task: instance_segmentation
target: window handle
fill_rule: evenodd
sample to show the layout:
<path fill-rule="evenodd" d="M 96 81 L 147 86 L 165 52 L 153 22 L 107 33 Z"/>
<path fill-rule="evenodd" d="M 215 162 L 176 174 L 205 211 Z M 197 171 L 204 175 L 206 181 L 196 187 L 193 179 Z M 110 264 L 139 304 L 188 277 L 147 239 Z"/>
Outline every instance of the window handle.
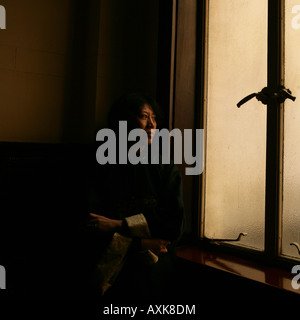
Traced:
<path fill-rule="evenodd" d="M 205 240 L 217 242 L 226 242 L 224 241 L 229 242 L 227 241 L 232 242 L 237 242 L 241 240 L 242 236 L 247 236 L 248 234 L 244 232 L 241 232 L 238 236 L 238 237 L 234 239 L 230 239 L 220 238 L 221 239 L 208 238 L 204 237 Z"/>
<path fill-rule="evenodd" d="M 298 251 L 299 256 L 300 254 L 300 246 L 297 242 L 294 242 L 290 243 L 291 247 L 292 245 L 296 247 Z"/>
<path fill-rule="evenodd" d="M 279 103 L 283 103 L 286 99 L 291 99 L 289 100 L 295 101 L 296 97 L 292 96 L 292 92 L 288 89 L 287 90 L 284 86 L 280 86 L 277 92 L 273 92 L 267 87 L 263 88 L 260 92 L 256 93 L 253 93 L 247 96 L 237 103 L 237 107 L 239 108 L 244 104 L 253 98 L 256 97 L 257 100 L 263 102 L 261 103 L 266 104 L 273 98 L 277 99 Z"/>
<path fill-rule="evenodd" d="M 247 96 L 237 103 L 237 107 L 239 108 L 239 107 L 247 102 L 253 98 L 257 96 L 257 93 L 253 93 Z"/>
<path fill-rule="evenodd" d="M 274 93 L 275 98 L 277 98 L 279 103 L 283 103 L 286 99 L 291 99 L 293 101 L 297 100 L 296 99 L 296 97 L 292 96 L 292 92 L 288 89 L 287 90 L 284 86 L 280 86 L 278 92 Z"/>
<path fill-rule="evenodd" d="M 257 93 L 253 93 L 247 96 L 237 103 L 237 107 L 240 108 L 243 104 L 247 102 L 251 99 L 255 97 L 256 97 L 257 100 L 262 102 L 263 104 L 267 104 L 271 97 L 272 97 L 272 93 L 270 89 L 267 87 L 266 87 L 261 90 L 261 91 Z"/>

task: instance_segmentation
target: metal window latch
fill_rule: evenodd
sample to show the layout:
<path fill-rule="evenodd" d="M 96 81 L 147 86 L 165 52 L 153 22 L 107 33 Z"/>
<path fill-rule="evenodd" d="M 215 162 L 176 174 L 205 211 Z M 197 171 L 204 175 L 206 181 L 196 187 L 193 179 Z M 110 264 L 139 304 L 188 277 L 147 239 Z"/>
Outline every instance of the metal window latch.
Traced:
<path fill-rule="evenodd" d="M 274 97 L 277 98 L 277 99 L 279 103 L 283 103 L 286 99 L 291 99 L 293 101 L 297 100 L 296 99 L 296 97 L 292 96 L 292 92 L 288 89 L 287 90 L 284 86 L 280 86 L 279 91 L 274 93 Z"/>
<path fill-rule="evenodd" d="M 237 242 L 241 240 L 242 236 L 247 236 L 248 234 L 244 232 L 241 232 L 238 236 L 238 237 L 233 239 L 229 238 L 230 239 L 221 238 L 217 239 L 213 238 L 208 238 L 204 237 L 204 241 L 205 240 L 212 242 Z"/>
<path fill-rule="evenodd" d="M 292 246 L 295 246 L 297 248 L 299 256 L 300 254 L 300 246 L 297 242 L 293 242 L 289 244 Z"/>
<path fill-rule="evenodd" d="M 272 93 L 268 87 L 266 87 L 261 90 L 261 91 L 257 93 L 253 93 L 247 96 L 237 103 L 237 107 L 239 108 L 244 104 L 253 98 L 256 97 L 257 100 L 262 102 L 263 104 L 267 104 L 270 99 L 272 95 Z"/>
<path fill-rule="evenodd" d="M 283 103 L 286 99 L 291 99 L 289 100 L 295 101 L 296 97 L 292 96 L 292 92 L 288 89 L 287 90 L 284 86 L 280 86 L 276 93 L 272 91 L 272 90 L 267 87 L 263 88 L 260 92 L 256 93 L 253 93 L 247 96 L 237 103 L 237 107 L 239 108 L 244 104 L 253 98 L 256 97 L 256 99 L 266 105 L 270 100 L 274 98 L 278 100 L 279 103 Z"/>

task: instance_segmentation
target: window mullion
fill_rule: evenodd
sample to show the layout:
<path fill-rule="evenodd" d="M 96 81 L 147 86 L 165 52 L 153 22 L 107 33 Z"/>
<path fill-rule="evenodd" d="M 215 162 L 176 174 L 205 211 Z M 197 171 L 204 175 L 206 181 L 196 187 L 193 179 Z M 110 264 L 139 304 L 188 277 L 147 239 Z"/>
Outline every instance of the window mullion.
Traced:
<path fill-rule="evenodd" d="M 276 99 L 270 99 L 267 109 L 267 142 L 266 165 L 266 188 L 265 237 L 265 252 L 269 258 L 274 258 L 278 256 L 279 250 L 279 241 L 280 199 L 280 168 L 281 164 L 280 139 L 281 125 L 280 106 Z M 282 24 L 283 4 L 284 0 L 269 0 L 268 11 L 268 87 L 272 92 L 276 92 L 281 84 L 283 86 L 282 61 Z"/>

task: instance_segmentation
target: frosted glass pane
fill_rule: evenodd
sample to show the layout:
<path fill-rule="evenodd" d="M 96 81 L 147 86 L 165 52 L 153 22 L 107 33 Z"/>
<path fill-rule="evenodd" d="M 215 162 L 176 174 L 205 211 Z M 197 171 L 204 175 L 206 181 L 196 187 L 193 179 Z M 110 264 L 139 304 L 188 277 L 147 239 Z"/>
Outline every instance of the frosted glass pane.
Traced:
<path fill-rule="evenodd" d="M 285 2 L 285 87 L 290 89 L 297 98 L 295 102 L 287 99 L 284 105 L 284 147 L 283 170 L 283 214 L 282 237 L 282 254 L 299 257 L 296 247 L 290 246 L 291 241 L 300 243 L 300 59 L 299 55 L 300 49 L 300 4 L 299 0 L 289 0 Z"/>
<path fill-rule="evenodd" d="M 248 236 L 242 238 L 241 244 L 263 250 L 264 243 L 265 181 L 266 145 L 266 107 L 254 98 L 238 109 L 236 103 L 250 93 L 259 92 L 267 83 L 267 0 L 209 0 L 208 59 L 207 114 L 206 139 L 207 137 L 205 172 L 206 181 L 205 186 L 205 236 L 211 238 L 236 238 L 240 232 L 247 232 Z"/>

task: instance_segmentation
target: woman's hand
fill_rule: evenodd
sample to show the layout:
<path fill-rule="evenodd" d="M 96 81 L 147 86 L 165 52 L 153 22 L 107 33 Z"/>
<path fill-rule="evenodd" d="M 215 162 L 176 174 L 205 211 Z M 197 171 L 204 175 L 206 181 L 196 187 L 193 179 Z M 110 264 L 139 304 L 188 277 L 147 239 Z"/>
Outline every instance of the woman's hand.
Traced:
<path fill-rule="evenodd" d="M 169 241 L 164 240 L 160 239 L 141 239 L 141 249 L 144 250 L 150 250 L 157 255 L 163 254 L 168 252 L 167 247 L 171 242 Z"/>
<path fill-rule="evenodd" d="M 88 223 L 89 226 L 93 226 L 98 230 L 101 232 L 105 233 L 116 232 L 121 231 L 121 230 L 123 226 L 123 221 L 121 220 L 117 220 L 108 218 L 104 216 L 99 215 L 92 213 L 90 213 L 90 219 Z"/>

